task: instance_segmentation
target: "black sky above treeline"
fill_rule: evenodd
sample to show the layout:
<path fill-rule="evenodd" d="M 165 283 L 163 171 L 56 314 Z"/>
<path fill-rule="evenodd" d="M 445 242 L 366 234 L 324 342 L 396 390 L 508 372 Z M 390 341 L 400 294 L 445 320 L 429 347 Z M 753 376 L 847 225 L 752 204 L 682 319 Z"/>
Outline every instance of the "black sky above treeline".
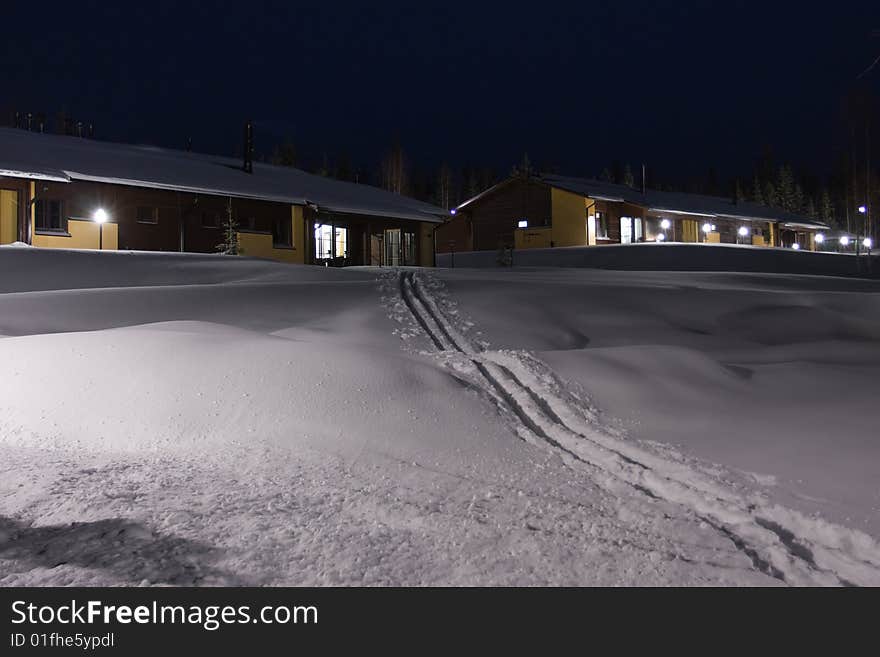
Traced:
<path fill-rule="evenodd" d="M 269 154 L 276 143 L 291 139 L 301 159 L 347 156 L 358 167 L 374 170 L 396 137 L 414 164 L 428 170 L 441 164 L 490 166 L 506 172 L 527 151 L 533 163 L 569 174 L 595 176 L 614 161 L 646 164 L 657 179 L 674 180 L 703 175 L 711 166 L 721 176 L 748 175 L 768 146 L 778 159 L 822 174 L 839 140 L 841 104 L 859 74 L 880 52 L 880 3 L 698 2 L 605 2 L 504 4 L 462 3 L 425 4 L 252 2 L 8 3 L 3 8 L 3 108 L 54 114 L 63 107 L 72 116 L 94 123 L 98 138 L 182 148 L 191 137 L 194 150 L 230 154 L 240 147 L 242 122 L 251 117 L 257 126 L 257 151 Z M 877 90 L 880 70 L 866 83 Z"/>

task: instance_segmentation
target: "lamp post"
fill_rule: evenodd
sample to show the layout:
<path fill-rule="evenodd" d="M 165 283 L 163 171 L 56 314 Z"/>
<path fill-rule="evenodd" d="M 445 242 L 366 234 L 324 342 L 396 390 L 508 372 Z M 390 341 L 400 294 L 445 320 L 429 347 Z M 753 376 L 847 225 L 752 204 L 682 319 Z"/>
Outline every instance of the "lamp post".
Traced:
<path fill-rule="evenodd" d="M 860 243 L 858 237 L 859 230 L 857 225 L 856 230 L 856 255 L 859 256 L 859 251 Z M 866 215 L 867 213 L 867 209 L 866 205 L 862 205 L 857 208 L 859 214 Z M 865 229 L 865 234 L 867 234 L 867 216 L 864 221 Z"/>
<path fill-rule="evenodd" d="M 814 240 L 815 244 L 818 245 L 816 250 L 821 250 L 821 248 L 824 242 L 824 234 L 822 233 L 816 233 Z"/>
<path fill-rule="evenodd" d="M 99 228 L 99 250 L 103 250 L 103 225 L 108 221 L 108 216 L 106 212 L 103 208 L 99 208 L 94 212 L 93 216 L 93 220 L 98 224 Z"/>
<path fill-rule="evenodd" d="M 737 231 L 738 235 L 738 239 L 741 238 L 744 240 L 748 233 L 748 228 L 744 226 L 740 226 Z"/>

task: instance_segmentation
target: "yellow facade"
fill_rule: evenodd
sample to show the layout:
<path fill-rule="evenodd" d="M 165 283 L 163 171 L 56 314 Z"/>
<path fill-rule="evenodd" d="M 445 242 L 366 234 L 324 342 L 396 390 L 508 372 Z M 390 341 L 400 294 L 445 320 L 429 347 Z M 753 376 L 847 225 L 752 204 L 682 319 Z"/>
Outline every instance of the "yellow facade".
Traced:
<path fill-rule="evenodd" d="M 699 228 L 697 220 L 685 219 L 682 222 L 682 242 L 698 242 Z"/>
<path fill-rule="evenodd" d="M 586 208 L 587 200 L 583 196 L 553 187 L 551 191 L 551 206 L 552 240 L 555 246 L 585 246 L 588 242 L 588 234 Z"/>
<path fill-rule="evenodd" d="M 118 250 L 118 226 L 113 223 L 103 223 L 103 236 L 100 235 L 101 225 L 92 221 L 84 220 L 68 219 L 68 235 L 61 234 L 55 235 L 35 233 L 33 239 L 33 245 L 37 247 L 50 248 L 79 249 L 98 249 L 101 242 L 103 250 Z"/>
<path fill-rule="evenodd" d="M 245 256 L 265 258 L 287 263 L 304 264 L 305 260 L 305 248 L 306 244 L 305 225 L 303 218 L 303 206 L 291 205 L 291 247 L 276 247 L 273 242 L 273 236 L 269 233 L 239 232 L 238 236 L 240 253 Z"/>
<path fill-rule="evenodd" d="M 15 242 L 17 238 L 18 210 L 19 206 L 18 201 L 18 191 L 10 190 L 0 190 L 0 244 L 7 244 Z"/>
<path fill-rule="evenodd" d="M 553 229 L 549 227 L 543 227 L 531 229 L 519 229 L 515 230 L 514 237 L 515 241 L 514 245 L 516 249 L 543 248 L 549 248 L 551 244 Z"/>
<path fill-rule="evenodd" d="M 301 249 L 284 247 L 285 248 L 276 248 L 273 244 L 273 236 L 268 233 L 239 232 L 238 236 L 241 255 L 271 259 L 283 262 L 303 264 Z"/>
<path fill-rule="evenodd" d="M 766 246 L 765 240 L 763 235 L 752 235 L 752 245 L 757 246 Z"/>

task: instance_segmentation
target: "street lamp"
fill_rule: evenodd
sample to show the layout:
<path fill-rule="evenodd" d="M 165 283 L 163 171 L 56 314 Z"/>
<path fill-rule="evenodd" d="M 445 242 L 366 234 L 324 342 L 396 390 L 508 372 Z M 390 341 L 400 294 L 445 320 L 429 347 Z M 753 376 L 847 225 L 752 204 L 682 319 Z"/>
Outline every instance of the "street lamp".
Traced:
<path fill-rule="evenodd" d="M 740 226 L 737 231 L 739 236 L 739 237 L 744 239 L 748 234 L 748 228 L 745 226 Z"/>
<path fill-rule="evenodd" d="M 824 242 L 824 234 L 822 233 L 817 233 L 814 238 L 816 243 L 821 244 L 825 243 Z"/>
<path fill-rule="evenodd" d="M 862 214 L 866 214 L 867 210 L 866 206 L 864 205 L 862 205 L 858 207 L 858 212 Z"/>
<path fill-rule="evenodd" d="M 95 211 L 93 215 L 93 219 L 99 226 L 99 250 L 103 250 L 103 224 L 107 222 L 108 216 L 106 212 L 103 208 L 100 208 Z"/>
<path fill-rule="evenodd" d="M 848 236 L 845 235 L 840 237 L 839 242 L 840 245 L 845 248 L 848 247 L 850 241 Z"/>
<path fill-rule="evenodd" d="M 863 241 L 863 245 L 866 249 L 870 250 L 872 247 L 873 243 L 871 238 L 869 237 L 865 237 Z"/>
<path fill-rule="evenodd" d="M 800 245 L 798 242 L 794 242 L 791 248 L 795 250 L 799 250 L 800 249 Z"/>

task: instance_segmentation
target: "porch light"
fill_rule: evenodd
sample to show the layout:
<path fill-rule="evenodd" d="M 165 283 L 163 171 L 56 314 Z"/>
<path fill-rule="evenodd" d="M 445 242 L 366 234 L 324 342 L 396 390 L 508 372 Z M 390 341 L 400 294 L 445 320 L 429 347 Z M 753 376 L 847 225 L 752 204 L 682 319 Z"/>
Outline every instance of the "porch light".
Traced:
<path fill-rule="evenodd" d="M 850 241 L 848 236 L 845 235 L 841 237 L 839 241 L 840 245 L 845 247 L 848 246 Z"/>
<path fill-rule="evenodd" d="M 456 215 L 457 210 L 454 208 L 450 210 L 450 214 L 454 216 L 455 215 Z"/>
<path fill-rule="evenodd" d="M 742 237 L 746 237 L 748 234 L 748 228 L 744 226 L 742 226 L 738 228 L 738 234 Z"/>
<path fill-rule="evenodd" d="M 670 228 L 671 224 L 669 220 L 665 218 L 661 220 L 660 225 L 661 229 L 666 230 Z"/>
<path fill-rule="evenodd" d="M 518 228 L 527 228 L 528 226 L 528 220 L 522 220 L 518 221 Z"/>
<path fill-rule="evenodd" d="M 791 248 L 795 250 L 799 250 L 800 248 L 800 244 L 796 242 L 794 243 L 793 243 Z"/>
<path fill-rule="evenodd" d="M 820 244 L 824 243 L 824 234 L 822 233 L 817 233 L 814 238 L 816 243 Z"/>
<path fill-rule="evenodd" d="M 657 242 L 661 242 L 665 240 L 665 236 L 663 233 L 659 233 L 655 238 Z"/>
<path fill-rule="evenodd" d="M 867 209 L 865 205 L 862 205 L 858 207 L 858 212 L 862 214 L 866 214 L 866 211 Z"/>
<path fill-rule="evenodd" d="M 710 233 L 712 230 L 712 225 L 709 223 L 704 223 L 702 226 L 702 231 L 706 234 Z"/>
<path fill-rule="evenodd" d="M 872 240 L 870 237 L 866 237 L 863 241 L 863 246 L 867 249 L 871 249 L 873 244 Z"/>

